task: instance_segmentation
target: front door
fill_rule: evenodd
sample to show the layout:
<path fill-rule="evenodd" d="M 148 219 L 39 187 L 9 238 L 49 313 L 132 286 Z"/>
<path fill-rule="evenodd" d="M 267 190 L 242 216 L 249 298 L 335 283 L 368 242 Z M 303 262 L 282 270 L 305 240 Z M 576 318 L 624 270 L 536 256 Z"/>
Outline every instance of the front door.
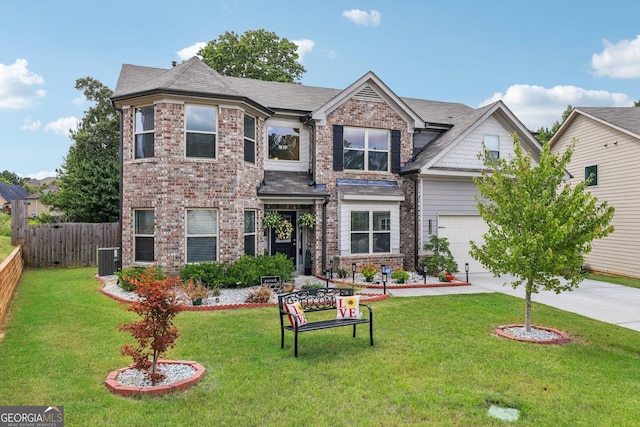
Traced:
<path fill-rule="evenodd" d="M 297 234 L 296 213 L 295 211 L 278 211 L 283 218 L 292 224 L 293 228 L 291 235 L 288 239 L 280 239 L 276 234 L 275 230 L 271 230 L 271 255 L 278 253 L 283 253 L 293 260 L 295 266 L 297 266 L 297 260 L 296 256 L 297 252 L 297 245 L 296 238 Z"/>

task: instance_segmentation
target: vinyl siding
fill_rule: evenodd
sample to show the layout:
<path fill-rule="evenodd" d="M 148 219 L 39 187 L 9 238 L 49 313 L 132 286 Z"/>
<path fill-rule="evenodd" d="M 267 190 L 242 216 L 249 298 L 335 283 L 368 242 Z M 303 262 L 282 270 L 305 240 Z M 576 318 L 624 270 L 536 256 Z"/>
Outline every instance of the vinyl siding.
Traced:
<path fill-rule="evenodd" d="M 479 215 L 474 196 L 478 193 L 476 185 L 470 178 L 464 179 L 455 179 L 443 180 L 428 178 L 422 180 L 422 194 L 421 201 L 422 205 L 421 222 L 421 237 L 419 245 L 422 253 L 422 248 L 429 239 L 432 234 L 438 234 L 438 215 Z M 429 233 L 429 220 L 431 220 L 431 233 Z"/>
<path fill-rule="evenodd" d="M 555 143 L 551 152 L 564 152 L 571 141 L 576 138 L 576 147 L 568 169 L 572 176 L 571 183 L 575 184 L 584 180 L 585 166 L 598 165 L 598 185 L 589 187 L 589 191 L 601 202 L 606 201 L 616 209 L 612 224 L 615 228 L 614 232 L 606 238 L 594 241 L 593 250 L 586 258 L 586 267 L 597 271 L 634 277 L 640 277 L 640 272 L 635 265 L 640 257 L 640 140 L 583 115 L 579 114 Z"/>

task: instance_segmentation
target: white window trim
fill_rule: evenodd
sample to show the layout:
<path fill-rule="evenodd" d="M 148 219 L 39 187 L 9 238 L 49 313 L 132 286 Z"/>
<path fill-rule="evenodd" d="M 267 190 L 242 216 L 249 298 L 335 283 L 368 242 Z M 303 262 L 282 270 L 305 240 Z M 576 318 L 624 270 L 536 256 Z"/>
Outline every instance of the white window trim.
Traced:
<path fill-rule="evenodd" d="M 390 153 L 391 151 L 391 133 L 388 129 L 372 128 L 348 126 L 344 126 L 343 131 L 347 129 L 363 129 L 365 134 L 364 143 L 364 148 L 347 148 L 343 147 L 343 158 L 344 156 L 344 152 L 349 151 L 364 151 L 364 169 L 349 169 L 345 167 L 344 171 L 373 172 L 382 173 L 390 171 L 391 165 Z M 370 130 L 387 132 L 387 150 L 377 150 L 369 149 L 369 132 Z M 371 152 L 376 153 L 380 153 L 387 152 L 387 170 L 369 170 L 369 158 L 368 154 Z"/>
<path fill-rule="evenodd" d="M 253 118 L 254 122 L 254 138 L 250 138 L 245 135 L 243 137 L 243 148 L 244 146 L 244 140 L 248 140 L 253 142 L 254 149 L 254 153 L 253 157 L 255 162 L 249 162 L 244 159 L 244 151 L 243 154 L 243 159 L 245 163 L 252 165 L 257 165 L 257 126 L 258 121 L 256 116 L 250 115 L 245 112 L 243 116 L 243 134 L 244 134 L 244 122 L 245 116 Z"/>
<path fill-rule="evenodd" d="M 369 252 L 370 255 L 400 254 L 400 211 L 398 202 L 389 202 L 378 200 L 374 201 L 370 200 L 366 203 L 362 202 L 354 202 L 339 200 L 339 207 L 340 216 L 339 225 L 339 251 L 341 256 L 351 256 L 351 212 L 356 211 L 390 211 L 390 217 L 391 227 L 390 234 L 390 253 L 379 253 Z M 353 254 L 353 256 L 360 255 L 366 254 Z"/>
<path fill-rule="evenodd" d="M 485 133 L 483 136 L 483 143 L 484 143 L 487 154 L 493 153 L 497 153 L 497 159 L 495 156 L 494 159 L 496 160 L 500 158 L 500 137 L 498 134 L 490 133 Z M 487 138 L 490 137 L 491 139 L 495 138 L 495 142 L 497 143 L 497 147 L 490 147 L 487 143 Z M 496 149 L 491 149 L 493 148 L 498 148 Z"/>
<path fill-rule="evenodd" d="M 198 104 L 185 104 L 184 111 L 184 157 L 189 160 L 204 161 L 214 161 L 218 159 L 219 145 L 219 119 L 220 113 L 219 106 Z M 198 107 L 211 108 L 215 110 L 215 127 L 216 131 L 212 132 L 200 131 L 191 131 L 187 129 L 187 109 L 190 107 Z M 215 144 L 214 157 L 203 157 L 187 156 L 187 135 L 188 133 L 198 134 L 215 135 Z"/>
<path fill-rule="evenodd" d="M 185 208 L 184 218 L 185 224 L 184 233 L 185 231 L 184 248 L 184 255 L 185 263 L 192 264 L 197 264 L 203 262 L 215 262 L 219 261 L 220 239 L 219 235 L 220 213 L 218 209 L 214 208 Z M 216 247 L 215 260 L 189 262 L 187 258 L 188 254 L 188 237 L 216 237 Z M 213 234 L 189 234 L 188 229 L 188 211 L 216 211 L 216 229 Z"/>
<path fill-rule="evenodd" d="M 310 133 L 307 127 L 298 121 L 278 119 L 269 119 L 264 123 L 263 142 L 263 147 L 265 147 L 263 155 L 264 161 L 264 169 L 266 170 L 307 172 L 309 167 L 309 143 Z M 299 160 L 269 160 L 268 144 L 268 126 L 296 128 L 300 129 L 300 145 Z"/>
<path fill-rule="evenodd" d="M 155 260 L 155 209 L 151 208 L 134 208 L 133 211 L 133 260 L 135 263 L 148 264 L 152 264 Z M 153 238 L 154 246 L 154 257 L 153 255 L 154 260 L 150 261 L 142 260 L 137 260 L 136 257 L 137 250 L 136 246 L 136 242 L 138 237 L 149 237 Z M 136 216 L 139 211 L 154 211 L 154 221 L 153 234 L 149 235 L 150 234 L 138 234 L 136 231 Z"/>
<path fill-rule="evenodd" d="M 133 151 L 133 160 L 141 160 L 153 158 L 155 157 L 155 134 L 154 136 L 154 156 L 150 157 L 136 157 L 136 141 L 138 135 L 151 134 L 155 133 L 155 105 L 141 105 L 133 108 L 133 141 L 132 145 Z M 139 109 L 146 108 L 150 106 L 153 110 L 154 114 L 153 129 L 139 132 L 137 129 L 137 110 Z"/>

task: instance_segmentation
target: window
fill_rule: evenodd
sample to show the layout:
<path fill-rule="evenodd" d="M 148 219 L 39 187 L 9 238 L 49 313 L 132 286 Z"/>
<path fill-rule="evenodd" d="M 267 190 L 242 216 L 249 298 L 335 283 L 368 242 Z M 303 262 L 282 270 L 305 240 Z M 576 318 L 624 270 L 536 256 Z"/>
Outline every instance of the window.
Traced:
<path fill-rule="evenodd" d="M 210 107 L 187 105 L 186 108 L 186 156 L 200 158 L 216 158 L 216 132 L 217 128 L 216 107 Z"/>
<path fill-rule="evenodd" d="M 187 210 L 187 263 L 208 262 L 212 262 L 217 260 L 217 244 L 218 224 L 217 211 L 209 209 L 201 209 L 197 210 Z"/>
<path fill-rule="evenodd" d="M 268 143 L 269 147 L 268 158 L 270 160 L 291 160 L 295 161 L 300 160 L 300 128 L 295 128 L 268 126 Z"/>
<path fill-rule="evenodd" d="M 389 167 L 389 132 L 386 130 L 375 129 L 353 128 L 345 127 L 343 135 L 344 161 L 344 169 L 357 170 L 382 171 L 388 171 Z"/>
<path fill-rule="evenodd" d="M 134 210 L 134 261 L 145 262 L 154 262 L 154 210 Z"/>
<path fill-rule="evenodd" d="M 135 146 L 135 151 L 134 155 L 136 159 L 141 158 L 147 158 L 154 157 L 154 107 L 152 106 L 135 108 L 135 126 L 134 130 Z"/>
<path fill-rule="evenodd" d="M 486 161 L 491 163 L 491 162 L 495 163 L 499 158 L 499 150 L 500 144 L 498 135 L 484 135 L 484 143 L 486 152 L 485 153 Z"/>
<path fill-rule="evenodd" d="M 244 253 L 251 256 L 256 256 L 256 210 L 244 210 Z"/>
<path fill-rule="evenodd" d="M 587 182 L 587 186 L 597 186 L 598 184 L 598 169 L 597 165 L 591 165 L 593 166 L 589 166 L 585 167 L 585 181 Z"/>
<path fill-rule="evenodd" d="M 244 161 L 256 164 L 255 163 L 256 151 L 256 135 L 255 125 L 256 119 L 252 117 L 245 114 L 244 117 Z"/>
<path fill-rule="evenodd" d="M 391 217 L 389 211 L 351 211 L 351 253 L 356 254 L 379 253 L 389 253 L 391 245 Z"/>

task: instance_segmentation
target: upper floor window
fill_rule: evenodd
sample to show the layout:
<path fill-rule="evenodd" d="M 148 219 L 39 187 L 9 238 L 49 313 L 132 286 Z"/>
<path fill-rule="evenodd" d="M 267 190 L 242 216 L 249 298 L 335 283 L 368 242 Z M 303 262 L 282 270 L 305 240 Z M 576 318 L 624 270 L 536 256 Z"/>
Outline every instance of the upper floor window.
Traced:
<path fill-rule="evenodd" d="M 495 163 L 499 159 L 500 141 L 498 135 L 492 135 L 486 134 L 488 135 L 484 135 L 485 154 L 487 161 Z"/>
<path fill-rule="evenodd" d="M 269 148 L 268 157 L 269 160 L 291 160 L 296 161 L 300 160 L 300 129 L 296 128 L 269 126 L 268 129 L 268 144 Z"/>
<path fill-rule="evenodd" d="M 215 107 L 208 107 L 202 106 L 186 105 L 186 156 L 200 158 L 216 158 L 216 142 L 217 120 L 217 111 Z"/>
<path fill-rule="evenodd" d="M 147 209 L 134 211 L 134 261 L 147 262 L 154 262 L 154 210 Z"/>
<path fill-rule="evenodd" d="M 212 262 L 217 260 L 218 213 L 217 210 L 209 209 L 199 209 L 195 210 L 187 210 L 186 238 L 187 254 L 186 259 L 187 263 L 202 262 Z"/>
<path fill-rule="evenodd" d="M 378 129 L 352 128 L 344 127 L 343 136 L 344 164 L 344 169 L 354 170 L 385 171 L 389 171 L 389 131 Z"/>
<path fill-rule="evenodd" d="M 587 186 L 597 186 L 598 184 L 598 166 L 596 165 L 591 165 L 593 166 L 589 166 L 585 167 L 585 181 L 587 182 Z"/>
<path fill-rule="evenodd" d="M 256 153 L 256 120 L 254 117 L 244 114 L 244 161 L 252 163 L 255 163 Z"/>
<path fill-rule="evenodd" d="M 135 147 L 135 153 L 134 154 L 136 159 L 154 157 L 154 106 L 147 106 L 135 108 L 135 125 L 134 129 Z"/>
<path fill-rule="evenodd" d="M 389 211 L 351 211 L 351 254 L 388 253 L 391 251 L 391 216 Z"/>

